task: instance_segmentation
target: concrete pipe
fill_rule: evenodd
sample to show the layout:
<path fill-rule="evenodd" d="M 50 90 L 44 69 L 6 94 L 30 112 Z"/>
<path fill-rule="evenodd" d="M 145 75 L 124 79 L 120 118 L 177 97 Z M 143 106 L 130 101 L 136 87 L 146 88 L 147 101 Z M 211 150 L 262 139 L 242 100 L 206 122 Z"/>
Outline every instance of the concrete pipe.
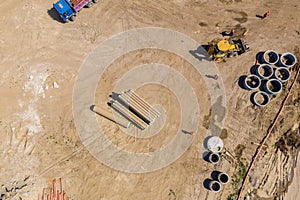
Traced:
<path fill-rule="evenodd" d="M 286 52 L 287 53 L 283 53 L 280 58 L 280 65 L 284 67 L 290 68 L 294 66 L 297 62 L 297 58 L 292 53 Z"/>
<path fill-rule="evenodd" d="M 222 184 L 227 184 L 229 182 L 229 178 L 228 174 L 221 172 L 218 176 L 218 181 Z"/>
<path fill-rule="evenodd" d="M 151 111 L 151 112 L 155 113 L 159 118 L 160 113 L 155 109 L 148 103 L 134 92 L 131 90 L 127 91 L 129 92 L 125 92 L 127 93 L 133 98 L 135 99 L 143 105 L 144 105 L 150 109 Z"/>
<path fill-rule="evenodd" d="M 122 98 L 124 98 L 127 102 L 132 104 L 138 107 L 144 115 L 148 117 L 152 123 L 155 120 L 156 116 L 152 114 L 151 113 L 148 108 L 147 108 L 144 106 L 139 102 L 138 102 L 133 98 L 127 94 L 126 93 L 122 93 Z"/>
<path fill-rule="evenodd" d="M 217 193 L 220 192 L 221 188 L 221 184 L 217 181 L 211 181 L 209 185 L 209 189 L 212 191 Z"/>
<path fill-rule="evenodd" d="M 269 79 L 273 74 L 273 69 L 271 65 L 267 64 L 261 64 L 257 69 L 257 74 L 261 79 L 266 80 L 264 79 Z"/>
<path fill-rule="evenodd" d="M 224 144 L 221 138 L 217 136 L 211 136 L 207 139 L 206 144 L 206 146 L 208 150 L 214 153 L 218 153 L 221 152 L 224 146 Z"/>
<path fill-rule="evenodd" d="M 249 75 L 245 78 L 244 83 L 244 85 L 247 89 L 252 90 L 259 88 L 261 84 L 261 79 L 256 75 L 252 74 L 250 75 Z"/>
<path fill-rule="evenodd" d="M 210 162 L 215 165 L 216 163 L 217 165 L 220 161 L 220 154 L 218 153 L 213 153 L 211 152 L 208 158 L 209 162 Z"/>
<path fill-rule="evenodd" d="M 276 51 L 272 50 L 266 50 L 268 51 L 264 52 L 263 57 L 263 61 L 268 64 L 270 65 L 274 65 L 278 62 L 279 58 L 279 56 Z"/>
<path fill-rule="evenodd" d="M 118 102 L 116 101 L 112 101 L 111 104 L 112 107 L 126 118 L 136 125 L 139 128 L 143 130 L 147 128 L 148 126 L 148 124 L 147 124 L 142 120 L 135 115 L 123 106 Z"/>
<path fill-rule="evenodd" d="M 148 113 L 150 113 L 157 118 L 157 116 L 158 118 L 160 114 L 151 106 L 146 102 L 138 96 L 137 96 L 133 94 L 131 94 L 130 96 L 133 100 L 134 98 L 134 101 L 138 102 L 150 112 Z"/>
<path fill-rule="evenodd" d="M 152 113 L 150 109 L 141 103 L 131 96 L 126 93 L 124 93 L 123 92 L 122 97 L 126 98 L 127 101 L 135 105 L 139 105 L 138 106 L 142 111 L 143 109 L 144 114 L 150 118 L 152 123 L 157 117 L 154 113 Z"/>
<path fill-rule="evenodd" d="M 141 106 L 153 119 L 157 118 L 157 114 L 154 112 L 152 107 L 142 99 L 131 93 L 127 92 L 125 92 L 124 95 L 125 96 L 131 100 L 132 101 L 133 101 Z"/>
<path fill-rule="evenodd" d="M 139 105 L 134 104 L 132 101 L 129 101 L 125 99 L 122 95 L 120 95 L 118 96 L 119 100 L 121 100 L 126 107 L 137 116 L 142 119 L 142 120 L 148 124 L 150 124 L 151 120 L 149 117 L 148 118 L 144 111 L 140 109 Z"/>
<path fill-rule="evenodd" d="M 287 68 L 283 67 L 280 67 L 276 69 L 274 73 L 274 75 L 276 78 L 277 79 L 283 83 L 284 82 L 285 82 L 290 79 L 291 75 L 289 70 Z"/>
<path fill-rule="evenodd" d="M 115 123 L 120 125 L 126 128 L 128 128 L 130 125 L 131 124 L 127 119 L 123 118 L 124 119 L 120 118 L 115 118 L 112 113 L 109 112 L 105 109 L 101 107 L 93 105 L 95 106 L 92 107 L 92 111 L 93 111 L 98 114 L 110 120 Z"/>
<path fill-rule="evenodd" d="M 254 104 L 260 107 L 264 107 L 264 106 L 268 105 L 269 101 L 270 103 L 270 99 L 269 95 L 266 92 L 260 91 L 258 92 L 256 92 L 253 97 L 253 100 Z"/>
<path fill-rule="evenodd" d="M 267 81 L 264 86 L 266 92 L 270 94 L 279 94 L 277 93 L 281 92 L 282 88 L 282 84 L 279 80 L 275 79 L 271 79 Z"/>

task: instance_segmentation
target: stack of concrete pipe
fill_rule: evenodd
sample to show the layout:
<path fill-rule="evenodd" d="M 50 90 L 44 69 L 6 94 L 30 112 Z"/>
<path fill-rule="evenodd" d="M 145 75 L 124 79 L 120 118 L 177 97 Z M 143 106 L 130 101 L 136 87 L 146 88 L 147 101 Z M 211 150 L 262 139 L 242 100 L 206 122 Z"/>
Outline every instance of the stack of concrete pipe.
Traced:
<path fill-rule="evenodd" d="M 260 89 L 260 91 L 256 91 L 252 97 L 253 99 L 253 103 L 258 106 L 262 107 L 267 105 L 270 101 L 270 95 L 275 96 L 281 92 L 283 87 L 283 84 L 290 79 L 291 75 L 289 69 L 294 66 L 297 62 L 296 58 L 293 54 L 288 52 L 281 55 L 279 55 L 276 51 L 272 50 L 268 50 L 263 53 L 261 60 L 262 62 L 256 69 L 256 74 L 252 74 L 247 76 L 244 80 L 244 87 L 249 90 L 253 90 Z"/>
<path fill-rule="evenodd" d="M 211 175 L 212 179 L 209 183 L 209 186 L 208 186 L 211 191 L 217 193 L 221 191 L 222 187 L 222 185 L 224 185 L 228 184 L 230 179 L 228 174 L 223 172 L 215 171 L 213 171 Z"/>
<path fill-rule="evenodd" d="M 116 100 L 111 101 L 111 107 L 112 107 L 133 123 L 139 128 L 143 130 L 154 123 L 155 119 L 159 117 L 160 115 L 161 114 L 148 103 L 134 92 L 131 90 L 129 90 L 118 95 Z"/>
<path fill-rule="evenodd" d="M 205 139 L 206 147 L 204 147 L 208 150 L 208 154 L 203 158 L 214 165 L 215 165 L 219 164 L 221 160 L 221 152 L 224 147 L 224 145 L 223 141 L 220 137 L 216 136 L 209 136 Z M 209 184 L 207 189 L 211 190 L 213 192 L 217 193 L 221 191 L 222 187 L 219 180 L 215 180 L 217 179 L 212 175 L 212 179 L 214 180 L 210 180 Z M 226 182 L 224 177 L 220 177 L 223 182 Z M 228 180 L 229 182 L 229 178 L 227 174 Z"/>
<path fill-rule="evenodd" d="M 153 124 L 153 123 L 157 117 L 158 118 L 160 115 L 161 114 L 148 103 L 139 96 L 134 92 L 131 90 L 128 91 L 123 93 L 119 95 L 119 99 L 127 106 L 138 116 L 149 125 Z"/>
<path fill-rule="evenodd" d="M 215 165 L 218 164 L 221 160 L 221 152 L 224 146 L 224 144 L 221 138 L 217 136 L 212 136 L 208 138 L 206 144 L 209 151 L 208 161 L 213 164 Z"/>
<path fill-rule="evenodd" d="M 139 128 L 143 130 L 147 128 L 149 125 L 146 123 L 140 118 L 134 114 L 135 113 L 130 112 L 130 110 L 125 107 L 119 102 L 115 100 L 113 100 L 110 105 L 117 111 L 126 118 L 133 123 Z"/>

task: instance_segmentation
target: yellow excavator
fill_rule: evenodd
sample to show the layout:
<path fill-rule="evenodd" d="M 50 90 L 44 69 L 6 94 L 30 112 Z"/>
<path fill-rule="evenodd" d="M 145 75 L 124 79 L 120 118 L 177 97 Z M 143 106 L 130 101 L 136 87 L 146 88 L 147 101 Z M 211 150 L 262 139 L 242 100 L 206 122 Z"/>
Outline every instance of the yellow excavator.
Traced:
<path fill-rule="evenodd" d="M 209 43 L 208 54 L 210 54 L 215 62 L 218 62 L 223 61 L 228 57 L 233 57 L 244 53 L 248 51 L 249 50 L 249 46 L 246 44 L 245 43 L 242 38 L 240 38 L 236 40 L 230 39 L 222 39 L 220 40 L 216 39 L 212 41 Z"/>

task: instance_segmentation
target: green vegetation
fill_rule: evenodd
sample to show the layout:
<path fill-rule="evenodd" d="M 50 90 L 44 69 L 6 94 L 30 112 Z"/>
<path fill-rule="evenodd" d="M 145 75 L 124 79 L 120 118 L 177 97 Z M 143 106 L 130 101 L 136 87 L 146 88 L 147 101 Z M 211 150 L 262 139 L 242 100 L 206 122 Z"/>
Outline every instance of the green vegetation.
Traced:
<path fill-rule="evenodd" d="M 283 83 L 282 86 L 282 87 L 285 92 L 286 88 L 286 83 Z"/>
<path fill-rule="evenodd" d="M 235 200 L 237 198 L 238 192 L 240 188 L 244 177 L 245 177 L 247 170 L 247 165 L 241 161 L 239 161 L 239 162 L 236 168 L 236 171 L 232 178 L 232 185 L 234 189 L 234 193 L 230 194 L 227 198 L 227 200 Z M 242 159 L 240 160 L 245 160 L 246 159 Z"/>

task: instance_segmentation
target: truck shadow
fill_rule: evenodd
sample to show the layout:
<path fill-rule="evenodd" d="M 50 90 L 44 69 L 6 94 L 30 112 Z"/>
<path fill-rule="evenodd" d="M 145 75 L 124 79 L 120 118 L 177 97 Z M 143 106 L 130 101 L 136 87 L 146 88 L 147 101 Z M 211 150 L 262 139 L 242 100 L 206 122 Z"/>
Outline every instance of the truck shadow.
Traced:
<path fill-rule="evenodd" d="M 54 8 L 52 8 L 47 11 L 48 14 L 52 19 L 61 23 L 65 23 L 64 22 L 60 17 Z"/>

